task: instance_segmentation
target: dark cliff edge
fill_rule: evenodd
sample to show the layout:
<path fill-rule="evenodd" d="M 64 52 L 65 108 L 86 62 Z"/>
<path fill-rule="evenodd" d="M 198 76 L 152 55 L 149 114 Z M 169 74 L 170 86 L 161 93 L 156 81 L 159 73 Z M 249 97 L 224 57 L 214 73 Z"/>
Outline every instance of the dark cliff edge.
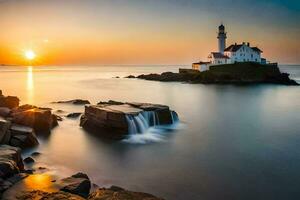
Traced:
<path fill-rule="evenodd" d="M 197 70 L 180 69 L 178 73 L 169 72 L 165 72 L 161 74 L 149 74 L 145 75 L 143 74 L 135 77 L 131 75 L 125 78 L 136 78 L 140 79 L 157 81 L 170 82 L 187 82 L 191 83 L 214 84 L 255 84 L 266 83 L 270 84 L 293 85 L 299 85 L 297 82 L 289 78 L 289 74 L 280 72 L 278 66 L 274 64 L 272 65 L 265 65 L 257 63 L 247 62 L 242 63 L 238 63 L 222 65 L 215 66 L 211 66 L 210 70 L 202 72 L 196 71 Z"/>

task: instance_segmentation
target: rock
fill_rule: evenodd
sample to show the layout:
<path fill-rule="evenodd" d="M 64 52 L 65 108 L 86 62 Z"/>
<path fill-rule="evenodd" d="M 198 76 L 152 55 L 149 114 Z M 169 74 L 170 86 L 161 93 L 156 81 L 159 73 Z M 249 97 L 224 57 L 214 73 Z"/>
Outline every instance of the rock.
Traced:
<path fill-rule="evenodd" d="M 32 155 L 30 156 L 36 157 L 41 155 L 41 153 L 39 152 L 34 152 L 30 154 Z"/>
<path fill-rule="evenodd" d="M 24 167 L 21 156 L 21 149 L 7 145 L 0 145 L 0 178 L 6 178 L 14 175 L 19 173 L 22 170 L 24 170 Z"/>
<path fill-rule="evenodd" d="M 17 147 L 24 148 L 28 148 L 33 147 L 39 144 L 33 129 L 29 127 L 25 126 L 17 125 L 18 124 L 13 124 L 10 129 L 11 134 L 10 145 Z"/>
<path fill-rule="evenodd" d="M 132 75 L 129 75 L 124 78 L 136 78 L 136 77 Z"/>
<path fill-rule="evenodd" d="M 300 85 L 295 81 L 290 79 L 289 74 L 281 73 L 277 65 L 264 65 L 259 63 L 251 62 L 244 62 L 240 63 L 228 64 L 214 66 L 210 66 L 209 70 L 201 72 L 193 70 L 189 70 L 179 69 L 179 73 L 167 72 L 160 74 L 149 74 L 145 75 L 143 74 L 136 77 L 142 79 L 148 80 L 170 82 L 170 81 L 185 82 L 197 83 L 208 84 L 259 84 L 266 83 L 271 84 L 294 85 Z"/>
<path fill-rule="evenodd" d="M 78 173 L 71 176 L 71 177 L 78 178 L 82 178 L 90 180 L 89 179 L 89 178 L 87 174 L 80 172 L 78 172 Z"/>
<path fill-rule="evenodd" d="M 10 122 L 6 120 L 0 119 L 0 144 L 8 144 L 11 136 L 11 134 L 9 130 L 10 126 L 11 126 L 11 122 Z"/>
<path fill-rule="evenodd" d="M 83 197 L 87 197 L 89 194 L 91 187 L 91 183 L 87 175 L 82 173 L 78 173 L 70 177 L 60 180 L 58 184 L 60 185 L 60 190 L 66 192 L 78 195 Z"/>
<path fill-rule="evenodd" d="M 75 113 L 71 113 L 66 116 L 68 118 L 78 118 L 82 113 L 77 112 Z"/>
<path fill-rule="evenodd" d="M 13 184 L 17 183 L 18 182 L 27 177 L 28 177 L 28 174 L 24 173 L 20 173 L 16 174 L 13 176 L 5 180 L 8 181 Z"/>
<path fill-rule="evenodd" d="M 57 121 L 56 117 L 51 113 L 51 109 L 47 108 L 38 108 L 34 106 L 30 108 L 30 105 L 26 105 L 22 107 L 22 106 L 17 109 L 13 110 L 12 116 L 12 120 L 14 123 L 26 126 L 32 127 L 35 131 L 40 132 L 50 132 L 51 129 L 58 124 Z"/>
<path fill-rule="evenodd" d="M 0 97 L 0 107 L 4 107 L 11 108 L 9 109 L 15 108 L 19 106 L 19 102 L 20 102 L 19 98 L 14 96 L 8 96 L 6 97 L 2 95 Z"/>
<path fill-rule="evenodd" d="M 140 192 L 136 192 L 128 191 L 116 186 L 112 186 L 111 188 L 100 188 L 96 190 L 96 191 L 89 195 L 88 200 L 163 200 L 150 194 Z"/>
<path fill-rule="evenodd" d="M 36 161 L 31 157 L 27 157 L 23 160 L 25 164 L 26 163 L 29 164 L 29 163 L 33 163 Z"/>
<path fill-rule="evenodd" d="M 0 116 L 4 117 L 8 117 L 10 115 L 11 111 L 11 109 L 6 107 L 0 107 Z"/>
<path fill-rule="evenodd" d="M 56 119 L 56 121 L 63 121 L 63 118 L 60 116 L 53 114 L 53 115 Z"/>
<path fill-rule="evenodd" d="M 132 123 L 147 123 L 147 126 L 160 125 L 165 125 L 172 124 L 174 121 L 173 116 L 177 116 L 174 111 L 171 111 L 168 106 L 155 104 L 143 103 L 125 103 L 113 101 L 109 100 L 111 101 L 105 102 L 101 102 L 97 105 L 93 105 L 85 106 L 85 111 L 81 118 L 80 125 L 87 130 L 108 137 L 115 139 L 121 139 L 131 131 L 129 129 L 133 126 Z M 136 124 L 135 128 L 145 128 L 143 127 L 137 127 L 140 124 Z M 135 130 L 138 131 L 144 131 L 142 130 Z M 135 118 L 138 117 L 139 119 Z"/>
<path fill-rule="evenodd" d="M 79 99 L 73 99 L 75 100 L 60 101 L 54 102 L 57 103 L 70 103 L 76 105 L 82 105 L 89 104 L 91 103 L 87 100 Z"/>
<path fill-rule="evenodd" d="M 60 191 L 58 192 L 47 192 L 39 190 L 34 190 L 32 191 L 24 191 L 18 194 L 16 194 L 16 199 L 21 200 L 85 200 L 82 197 L 65 192 Z"/>

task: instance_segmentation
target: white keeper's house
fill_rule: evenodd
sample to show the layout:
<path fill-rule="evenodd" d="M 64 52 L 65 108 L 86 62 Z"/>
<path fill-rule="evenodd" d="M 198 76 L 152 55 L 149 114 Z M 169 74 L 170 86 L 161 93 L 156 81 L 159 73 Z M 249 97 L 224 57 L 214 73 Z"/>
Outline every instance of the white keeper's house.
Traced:
<path fill-rule="evenodd" d="M 211 52 L 208 57 L 208 61 L 202 62 L 204 61 L 196 62 L 198 63 L 193 63 L 192 68 L 197 70 L 204 71 L 209 69 L 209 66 L 216 65 L 227 64 L 231 64 L 237 62 L 255 62 L 259 63 L 266 64 L 266 59 L 265 59 L 261 57 L 262 51 L 262 50 L 257 47 L 252 47 L 251 48 L 250 43 L 245 43 L 244 41 L 241 45 L 236 43 L 231 45 L 226 48 L 226 42 L 227 34 L 225 31 L 225 27 L 222 23 L 219 27 L 218 37 L 218 47 L 219 51 L 217 52 Z"/>

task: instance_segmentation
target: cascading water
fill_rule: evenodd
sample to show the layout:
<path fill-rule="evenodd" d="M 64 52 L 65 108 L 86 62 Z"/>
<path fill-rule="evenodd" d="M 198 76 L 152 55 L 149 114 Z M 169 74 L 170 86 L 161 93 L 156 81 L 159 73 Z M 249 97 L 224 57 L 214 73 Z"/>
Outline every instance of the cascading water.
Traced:
<path fill-rule="evenodd" d="M 172 126 L 178 122 L 178 117 L 176 112 L 172 111 L 170 111 L 171 118 L 172 120 L 172 124 L 168 125 L 160 125 L 159 120 L 157 112 L 153 111 L 144 111 L 136 115 L 126 115 L 126 119 L 128 124 L 128 132 L 129 136 L 125 141 L 125 142 L 136 143 L 144 143 L 163 140 L 164 135 L 163 137 L 162 133 L 167 129 L 172 129 Z"/>

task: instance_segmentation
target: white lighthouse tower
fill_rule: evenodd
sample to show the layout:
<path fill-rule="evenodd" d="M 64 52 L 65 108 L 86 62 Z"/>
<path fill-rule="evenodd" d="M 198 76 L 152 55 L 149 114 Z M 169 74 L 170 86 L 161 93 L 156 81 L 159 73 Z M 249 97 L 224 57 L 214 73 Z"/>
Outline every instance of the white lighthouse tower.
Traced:
<path fill-rule="evenodd" d="M 224 50 L 226 46 L 226 38 L 227 38 L 224 25 L 222 23 L 219 27 L 218 38 L 217 36 L 218 40 L 218 44 L 219 52 L 222 54 L 224 54 Z"/>

